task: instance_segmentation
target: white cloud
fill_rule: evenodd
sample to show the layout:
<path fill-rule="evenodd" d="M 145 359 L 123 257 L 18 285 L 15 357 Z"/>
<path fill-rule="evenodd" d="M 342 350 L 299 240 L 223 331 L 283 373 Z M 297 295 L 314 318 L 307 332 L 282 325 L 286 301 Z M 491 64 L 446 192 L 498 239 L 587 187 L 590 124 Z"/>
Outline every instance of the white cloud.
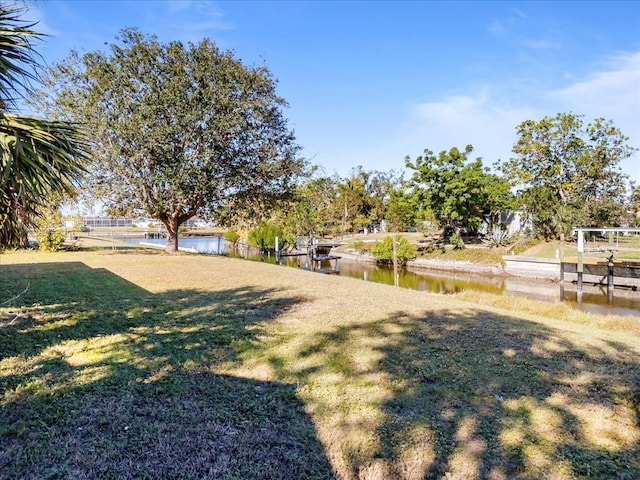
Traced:
<path fill-rule="evenodd" d="M 582 113 L 589 117 L 604 117 L 608 119 L 612 119 L 615 123 L 620 121 L 635 127 L 636 132 L 640 130 L 640 51 L 632 54 L 622 54 L 612 58 L 610 70 L 595 72 L 580 80 L 564 88 L 548 92 L 548 98 L 552 101 L 568 107 L 577 113 Z"/>
<path fill-rule="evenodd" d="M 436 102 L 423 103 L 412 106 L 411 123 L 406 134 L 408 142 L 421 144 L 420 153 L 424 147 L 436 152 L 456 147 L 463 149 L 468 143 L 474 146 L 473 158 L 479 156 L 484 159 L 484 164 L 489 166 L 498 160 L 507 160 L 511 155 L 511 148 L 516 139 L 515 128 L 522 121 L 536 116 L 536 112 L 532 108 L 512 105 L 502 105 L 488 93 L 488 88 L 477 94 L 452 96 Z"/>
<path fill-rule="evenodd" d="M 21 19 L 27 22 L 32 23 L 36 23 L 34 30 L 42 34 L 50 36 L 56 36 L 60 34 L 54 29 L 45 21 L 44 16 L 41 10 L 34 5 L 29 5 L 25 11 L 23 15 L 21 15 Z"/>
<path fill-rule="evenodd" d="M 640 51 L 632 53 L 623 53 L 610 57 L 605 69 L 593 73 L 563 88 L 548 92 L 545 101 L 557 107 L 555 113 L 565 111 L 571 111 L 578 114 L 583 114 L 587 122 L 600 117 L 610 120 L 629 138 L 629 143 L 635 147 L 640 149 Z M 624 170 L 636 180 L 640 182 L 640 158 L 637 152 L 634 156 L 621 164 Z"/>
<path fill-rule="evenodd" d="M 152 31 L 157 30 L 157 25 L 164 25 L 161 37 L 173 40 L 178 39 L 195 43 L 199 42 L 204 37 L 212 37 L 215 32 L 234 30 L 236 26 L 226 18 L 221 8 L 216 2 L 204 1 L 173 1 L 169 2 L 159 2 L 159 8 L 155 10 L 144 9 L 144 20 L 142 24 L 145 30 Z M 166 18 L 171 18 L 170 22 L 166 22 Z"/>
<path fill-rule="evenodd" d="M 482 156 L 487 167 L 498 160 L 506 160 L 512 156 L 511 149 L 516 139 L 516 126 L 526 119 L 536 120 L 559 113 L 570 112 L 584 115 L 587 123 L 600 116 L 611 121 L 628 137 L 631 145 L 640 148 L 640 52 L 621 54 L 610 58 L 607 67 L 575 81 L 561 89 L 539 92 L 521 90 L 519 94 L 506 98 L 504 93 L 510 90 L 496 85 L 463 95 L 453 95 L 437 101 L 415 104 L 410 107 L 409 120 L 405 126 L 400 143 L 411 147 L 412 156 L 419 154 L 426 148 L 436 152 L 454 147 L 462 148 L 468 144 L 474 145 L 473 157 Z M 621 163 L 622 169 L 640 183 L 640 156 L 637 152 L 634 156 Z"/>
<path fill-rule="evenodd" d="M 504 25 L 501 21 L 497 20 L 493 20 L 490 25 L 488 31 L 489 29 L 489 32 L 495 35 L 502 35 L 505 31 L 506 30 Z"/>

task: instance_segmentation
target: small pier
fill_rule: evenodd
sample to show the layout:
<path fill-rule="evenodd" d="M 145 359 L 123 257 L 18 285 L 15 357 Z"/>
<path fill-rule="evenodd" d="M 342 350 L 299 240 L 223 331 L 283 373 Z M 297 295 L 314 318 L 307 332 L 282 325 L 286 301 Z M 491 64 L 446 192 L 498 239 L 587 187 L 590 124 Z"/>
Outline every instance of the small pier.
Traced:
<path fill-rule="evenodd" d="M 339 270 L 338 261 L 341 257 L 333 255 L 320 255 L 314 256 L 311 260 L 311 266 L 310 270 L 318 273 L 329 274 L 339 274 Z"/>
<path fill-rule="evenodd" d="M 566 257 L 560 264 L 560 281 L 563 282 L 566 278 L 568 273 L 574 279 L 580 288 L 583 283 L 590 283 L 596 285 L 606 285 L 609 290 L 615 287 L 626 287 L 636 291 L 640 282 L 640 262 L 627 260 L 619 260 L 611 258 L 607 259 L 583 258 L 581 263 L 577 257 Z"/>
<path fill-rule="evenodd" d="M 280 253 L 279 257 L 298 257 L 298 267 L 302 269 L 324 274 L 339 274 L 339 263 L 340 256 L 330 254 L 331 249 L 340 245 L 341 243 L 326 241 L 319 242 L 315 239 L 307 237 L 299 237 L 296 246 L 296 250 L 288 253 Z"/>
<path fill-rule="evenodd" d="M 575 274 L 578 302 L 580 304 L 583 290 L 583 282 L 592 281 L 594 285 L 606 285 L 609 299 L 613 299 L 614 289 L 622 286 L 630 288 L 635 291 L 640 284 L 640 262 L 636 260 L 622 260 L 614 259 L 615 254 L 622 248 L 628 251 L 637 248 L 637 240 L 640 229 L 628 228 L 608 227 L 604 228 L 574 228 L 572 234 L 577 236 L 577 257 L 562 259 L 560 265 L 560 271 L 561 289 L 564 282 L 566 274 Z M 603 240 L 605 245 L 596 244 L 593 248 L 584 248 L 589 239 L 595 239 L 598 243 Z M 587 254 L 604 253 L 608 255 L 607 259 L 585 257 L 585 250 Z"/>
<path fill-rule="evenodd" d="M 163 232 L 144 232 L 144 238 L 147 239 L 162 239 L 166 238 L 166 234 Z"/>

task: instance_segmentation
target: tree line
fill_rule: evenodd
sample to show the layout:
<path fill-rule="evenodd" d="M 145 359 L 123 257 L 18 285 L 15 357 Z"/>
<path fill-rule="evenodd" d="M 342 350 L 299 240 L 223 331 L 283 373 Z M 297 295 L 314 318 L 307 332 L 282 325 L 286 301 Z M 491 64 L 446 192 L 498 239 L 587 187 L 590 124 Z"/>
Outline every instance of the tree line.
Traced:
<path fill-rule="evenodd" d="M 355 167 L 347 177 L 321 175 L 319 168 L 300 156 L 300 148 L 284 114 L 287 102 L 276 93 L 277 82 L 266 65 L 247 66 L 230 51 L 222 51 L 208 38 L 196 43 L 162 42 L 135 29 L 123 29 L 106 51 L 85 53 L 71 52 L 67 58 L 35 73 L 34 26 L 21 23 L 18 10 L 0 6 L 0 22 L 0 143 L 2 150 L 2 200 L 0 204 L 0 236 L 3 247 L 24 245 L 27 231 L 70 195 L 83 195 L 102 202 L 112 214 L 150 217 L 163 223 L 168 233 L 167 250 L 177 251 L 179 226 L 196 216 L 236 229 L 276 228 L 286 236 L 306 235 L 323 236 L 383 228 L 400 231 L 415 227 L 439 229 L 448 239 L 477 234 L 483 220 L 496 223 L 502 211 L 518 209 L 531 217 L 536 235 L 551 239 L 576 226 L 638 225 L 640 191 L 618 166 L 636 150 L 613 122 L 598 118 L 586 124 L 582 115 L 563 113 L 518 124 L 512 159 L 486 166 L 481 158 L 472 158 L 472 145 L 434 153 L 426 148 L 419 156 L 405 158 L 405 171 L 380 172 Z M 16 116 L 10 110 L 15 92 L 26 97 L 48 120 Z M 34 88 L 28 80 L 41 81 L 41 88 Z"/>
<path fill-rule="evenodd" d="M 537 121 L 524 121 L 517 128 L 518 139 L 513 148 L 514 157 L 505 162 L 497 162 L 490 168 L 484 165 L 481 158 L 470 158 L 474 148 L 468 144 L 463 151 L 455 147 L 437 154 L 427 149 L 419 157 L 405 157 L 406 170 L 401 173 L 369 171 L 357 166 L 347 177 L 319 176 L 304 181 L 297 187 L 293 200 L 271 215 L 271 221 L 280 226 L 282 235 L 308 232 L 319 236 L 358 232 L 379 228 L 384 224 L 389 231 L 405 231 L 410 228 L 421 230 L 439 230 L 446 239 L 453 238 L 457 243 L 465 235 L 477 235 L 483 221 L 489 230 L 499 226 L 501 212 L 519 210 L 530 219 L 534 234 L 545 239 L 568 235 L 573 227 L 640 226 L 640 189 L 618 168 L 619 162 L 633 154 L 634 149 L 625 143 L 627 139 L 612 122 L 599 119 L 585 125 L 582 117 L 572 113 L 563 113 Z"/>

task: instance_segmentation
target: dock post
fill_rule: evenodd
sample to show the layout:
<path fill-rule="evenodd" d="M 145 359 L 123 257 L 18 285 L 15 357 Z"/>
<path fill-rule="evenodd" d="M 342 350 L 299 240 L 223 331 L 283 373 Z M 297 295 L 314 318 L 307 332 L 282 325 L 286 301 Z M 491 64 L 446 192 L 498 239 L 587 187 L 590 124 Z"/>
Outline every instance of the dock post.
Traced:
<path fill-rule="evenodd" d="M 608 292 L 613 292 L 614 288 L 614 269 L 613 256 L 612 254 L 610 258 L 609 256 L 608 265 L 608 275 L 607 288 Z"/>
<path fill-rule="evenodd" d="M 582 293 L 583 281 L 583 272 L 584 240 L 584 233 L 581 229 L 576 232 L 578 233 L 577 254 L 578 255 L 576 273 L 577 271 L 577 292 L 580 297 Z"/>
<path fill-rule="evenodd" d="M 279 239 L 277 235 L 275 238 L 275 250 L 276 264 L 279 264 L 280 257 L 279 246 Z"/>

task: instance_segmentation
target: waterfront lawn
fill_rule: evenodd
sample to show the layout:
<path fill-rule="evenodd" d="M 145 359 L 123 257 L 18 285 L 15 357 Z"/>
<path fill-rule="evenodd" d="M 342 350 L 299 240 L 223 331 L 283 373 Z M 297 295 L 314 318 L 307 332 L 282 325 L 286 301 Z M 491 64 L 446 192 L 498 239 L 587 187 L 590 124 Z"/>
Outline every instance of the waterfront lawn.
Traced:
<path fill-rule="evenodd" d="M 557 258 L 561 253 L 565 257 L 577 257 L 577 244 L 574 242 L 562 243 L 559 241 L 551 241 L 547 242 L 541 241 L 541 242 L 525 252 L 521 255 L 542 258 Z M 623 244 L 622 248 L 614 249 L 614 259 L 636 260 L 640 260 L 640 247 L 637 246 L 637 243 Z M 609 256 L 611 252 L 605 249 L 609 246 L 605 244 L 602 248 L 605 251 L 591 251 L 589 247 L 585 249 L 585 256 L 602 260 L 606 260 Z"/>
<path fill-rule="evenodd" d="M 640 478 L 640 335 L 637 323 L 601 322 L 602 318 L 582 314 L 579 322 L 545 318 L 535 314 L 466 303 L 453 298 L 259 263 L 225 258 L 132 251 L 54 253 L 16 253 L 0 255 L 0 478 L 214 478 L 218 479 L 429 478 Z"/>

